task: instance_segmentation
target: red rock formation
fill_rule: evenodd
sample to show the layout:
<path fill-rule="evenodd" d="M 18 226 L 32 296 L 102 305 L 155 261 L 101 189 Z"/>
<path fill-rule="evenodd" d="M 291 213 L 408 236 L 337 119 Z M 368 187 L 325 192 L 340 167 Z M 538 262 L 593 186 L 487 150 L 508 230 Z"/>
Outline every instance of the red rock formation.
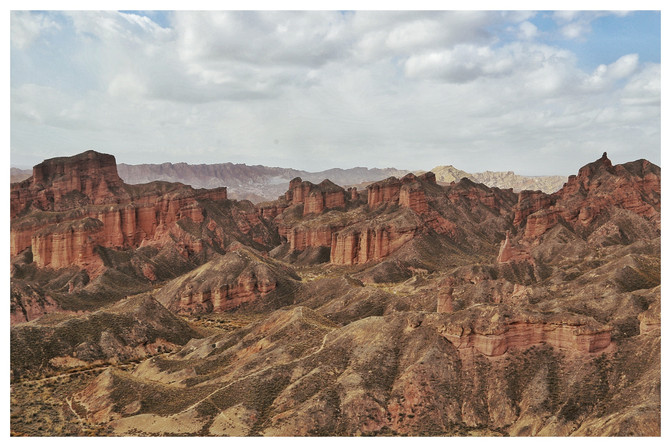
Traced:
<path fill-rule="evenodd" d="M 548 207 L 553 204 L 553 199 L 550 195 L 540 191 L 532 191 L 524 190 L 519 193 L 518 198 L 518 202 L 515 208 L 515 212 L 513 225 L 520 227 L 523 224 L 528 216 L 540 210 Z"/>
<path fill-rule="evenodd" d="M 21 183 L 12 185 L 11 257 L 32 246 L 34 261 L 38 267 L 58 269 L 74 265 L 84 268 L 95 278 L 103 264 L 94 251 L 96 246 L 116 248 L 135 248 L 153 242 L 161 243 L 172 233 L 178 233 L 177 222 L 185 219 L 196 224 L 202 224 L 208 216 L 200 201 L 221 201 L 227 198 L 226 187 L 209 190 L 195 190 L 184 185 L 159 182 L 146 185 L 127 186 L 122 183 L 117 174 L 114 156 L 89 151 L 73 157 L 50 159 L 34 167 L 34 176 Z M 249 229 L 261 223 L 255 214 L 252 219 L 246 215 L 235 222 Z M 198 253 L 200 241 L 191 241 L 188 249 Z M 20 218 L 19 213 L 28 213 Z"/>
<path fill-rule="evenodd" d="M 441 313 L 449 313 L 453 312 L 453 292 L 454 278 L 449 277 L 441 282 L 438 294 L 437 303 L 437 307 L 436 312 Z"/>
<path fill-rule="evenodd" d="M 128 197 L 122 187 L 123 183 L 117 174 L 115 158 L 110 155 L 98 153 L 94 151 L 88 151 L 73 157 L 61 157 L 47 160 L 33 167 L 33 176 L 25 181 L 12 185 L 10 192 L 10 214 L 12 218 L 23 212 L 29 206 L 42 210 L 55 211 L 70 209 L 87 204 L 101 204 L 116 203 Z"/>
<path fill-rule="evenodd" d="M 410 173 L 406 175 L 400 180 L 394 177 L 368 185 L 368 205 L 372 209 L 384 203 L 398 203 L 402 206 L 410 208 L 419 213 L 424 213 L 428 211 L 428 202 L 425 190 L 425 183 L 436 184 L 435 173 L 428 172 L 419 176 Z"/>
<path fill-rule="evenodd" d="M 389 178 L 372 184 L 367 186 L 368 194 L 368 206 L 372 209 L 384 203 L 397 203 L 399 199 L 401 186 L 401 181 L 394 177 Z"/>
<path fill-rule="evenodd" d="M 508 195 L 514 196 L 511 190 L 501 190 L 487 187 L 481 184 L 477 184 L 466 178 L 463 179 L 449 187 L 447 193 L 448 198 L 453 205 L 460 205 L 469 204 L 470 211 L 474 212 L 478 206 L 483 205 L 502 214 L 507 212 L 507 208 L 504 204 L 504 201 L 510 199 L 502 194 L 506 191 Z"/>
<path fill-rule="evenodd" d="M 611 342 L 611 331 L 607 329 L 593 331 L 580 326 L 557 323 L 531 322 L 521 322 L 508 322 L 500 333 L 482 334 L 475 332 L 461 335 L 445 334 L 443 335 L 459 349 L 467 349 L 474 348 L 483 354 L 489 356 L 498 356 L 506 353 L 509 349 L 516 348 L 524 349 L 536 344 L 545 343 L 558 348 L 570 349 L 583 353 L 592 353 L 599 352 L 607 348 Z"/>
<path fill-rule="evenodd" d="M 257 209 L 260 217 L 268 221 L 271 221 L 283 213 L 283 212 L 289 205 L 286 203 L 279 203 L 272 202 L 268 203 L 264 203 L 257 205 Z"/>
<path fill-rule="evenodd" d="M 322 181 L 319 185 L 315 185 L 298 177 L 290 181 L 289 189 L 285 194 L 285 199 L 293 205 L 303 204 L 304 208 L 303 215 L 320 214 L 326 209 L 345 208 L 345 191 L 344 189 L 328 180 Z"/>
<path fill-rule="evenodd" d="M 103 266 L 102 260 L 94 253 L 95 247 L 103 236 L 103 223 L 95 219 L 87 218 L 82 220 L 46 227 L 32 235 L 31 243 L 33 247 L 33 260 L 39 268 L 49 267 L 55 269 L 59 269 L 76 265 L 86 269 L 91 277 Z"/>
<path fill-rule="evenodd" d="M 311 247 L 331 247 L 332 237 L 334 233 L 334 229 L 327 225 L 314 228 L 308 227 L 294 227 L 288 230 L 286 234 L 286 238 L 290 245 L 290 250 L 295 251 L 301 251 Z"/>
<path fill-rule="evenodd" d="M 527 262 L 533 264 L 535 263 L 529 252 L 526 248 L 519 246 L 514 246 L 510 240 L 510 232 L 507 231 L 505 240 L 502 241 L 497 259 L 497 263 L 518 263 Z"/>
<path fill-rule="evenodd" d="M 611 207 L 624 208 L 660 225 L 660 185 L 661 173 L 660 168 L 645 160 L 641 160 L 621 165 L 613 166 L 605 152 L 600 159 L 581 168 L 577 176 L 570 176 L 562 189 L 550 196 L 537 192 L 521 192 L 514 220 L 514 225 L 523 225 L 526 218 L 526 225 L 524 235 L 525 239 L 534 239 L 542 235 L 561 221 L 580 232 L 593 230 L 592 224 Z"/>
<path fill-rule="evenodd" d="M 425 213 L 429 210 L 427 198 L 425 192 L 419 184 L 415 183 L 414 184 L 404 185 L 401 188 L 399 196 L 399 205 L 409 208 L 418 213 Z"/>
<path fill-rule="evenodd" d="M 304 215 L 311 214 L 321 214 L 325 207 L 325 197 L 321 192 L 317 191 L 312 191 L 306 196 L 304 204 Z"/>
<path fill-rule="evenodd" d="M 278 276 L 277 267 L 260 260 L 256 256 L 241 246 L 234 249 L 222 257 L 211 261 L 208 268 L 203 268 L 192 274 L 190 280 L 176 283 L 177 288 L 167 292 L 165 297 L 168 301 L 171 309 L 182 312 L 219 312 L 236 308 L 245 303 L 250 303 L 266 296 L 277 289 L 283 279 Z"/>
<path fill-rule="evenodd" d="M 524 239 L 536 239 L 555 226 L 559 220 L 559 213 L 555 210 L 550 210 L 542 209 L 531 215 L 527 219 L 524 235 Z"/>
<path fill-rule="evenodd" d="M 331 255 L 330 262 L 337 265 L 345 265 L 362 264 L 371 261 L 378 261 L 386 257 L 410 240 L 415 236 L 417 228 L 372 227 L 359 230 L 351 229 L 333 234 L 331 244 Z"/>

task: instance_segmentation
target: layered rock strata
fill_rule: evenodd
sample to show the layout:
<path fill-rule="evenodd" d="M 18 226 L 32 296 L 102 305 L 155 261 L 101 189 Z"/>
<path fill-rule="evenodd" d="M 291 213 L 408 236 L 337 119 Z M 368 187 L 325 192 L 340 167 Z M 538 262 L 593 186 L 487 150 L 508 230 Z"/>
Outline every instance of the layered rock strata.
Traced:
<path fill-rule="evenodd" d="M 210 219 L 203 203 L 210 201 L 220 203 L 227 200 L 227 189 L 195 190 L 184 185 L 159 182 L 146 185 L 125 185 L 117 175 L 114 156 L 89 151 L 76 156 L 52 159 L 35 166 L 32 177 L 20 183 L 11 185 L 11 210 L 10 255 L 14 257 L 28 248 L 32 250 L 34 262 L 40 268 L 58 269 L 74 265 L 86 269 L 93 278 L 99 273 L 103 261 L 94 253 L 97 246 L 120 249 L 136 248 L 153 243 L 163 243 L 175 237 L 181 238 L 186 252 L 199 252 L 202 248 L 202 241 L 195 239 L 179 227 L 178 223 L 187 221 L 197 225 L 206 225 L 212 237 L 205 235 L 208 242 L 223 245 L 225 237 L 214 220 Z M 262 224 L 257 217 L 236 209 L 235 223 L 240 231 L 245 233 Z"/>
<path fill-rule="evenodd" d="M 523 246 L 515 245 L 511 242 L 511 238 L 510 231 L 507 231 L 505 240 L 501 242 L 499 253 L 497 259 L 497 263 L 528 263 L 533 264 L 534 262 L 533 258 L 527 249 Z"/>
<path fill-rule="evenodd" d="M 387 203 L 394 204 L 398 203 L 402 206 L 410 208 L 416 212 L 421 213 L 428 211 L 427 199 L 423 185 L 425 183 L 432 184 L 436 184 L 436 178 L 434 172 L 428 172 L 418 176 L 410 173 L 399 180 L 395 177 L 391 177 L 385 180 L 377 182 L 367 186 L 367 191 L 368 206 L 373 209 L 382 204 Z"/>
<path fill-rule="evenodd" d="M 655 223 L 659 229 L 660 215 L 660 188 L 661 173 L 660 168 L 645 160 L 613 166 L 605 152 L 600 159 L 581 168 L 577 176 L 572 175 L 560 190 L 550 196 L 537 192 L 521 192 L 515 215 L 514 225 L 524 225 L 524 238 L 530 240 L 537 239 L 561 221 L 578 233 L 587 234 L 593 230 L 600 217 L 612 207 L 625 209 Z"/>
<path fill-rule="evenodd" d="M 237 308 L 247 303 L 262 302 L 268 297 L 286 293 L 297 276 L 292 270 L 272 260 L 249 248 L 239 246 L 222 256 L 218 256 L 189 273 L 168 283 L 157 295 L 157 299 L 168 308 L 174 311 L 191 313 L 218 312 Z"/>
<path fill-rule="evenodd" d="M 299 176 L 290 182 L 289 189 L 285 195 L 285 200 L 293 205 L 303 205 L 303 215 L 315 214 L 319 214 L 326 210 L 330 209 L 345 208 L 345 190 L 327 179 L 316 185 L 308 181 L 303 181 Z"/>
<path fill-rule="evenodd" d="M 33 168 L 33 176 L 23 181 L 12 185 L 10 191 L 10 217 L 14 218 L 28 208 L 32 208 L 47 211 L 59 211 L 89 204 L 101 204 L 118 203 L 128 197 L 123 188 L 123 183 L 117 173 L 115 158 L 111 155 L 103 154 L 93 151 L 88 151 L 73 157 L 63 157 L 46 160 Z"/>
<path fill-rule="evenodd" d="M 525 349 L 533 345 L 545 343 L 557 348 L 568 349 L 583 353 L 593 353 L 603 351 L 611 344 L 611 331 L 607 329 L 595 331 L 587 331 L 584 327 L 552 323 L 540 323 L 512 322 L 507 324 L 501 333 L 487 334 L 471 333 L 467 335 L 444 335 L 459 349 L 476 349 L 483 354 L 489 356 L 497 356 L 505 354 L 509 350 L 515 348 Z"/>
<path fill-rule="evenodd" d="M 486 305 L 481 309 L 473 308 L 456 313 L 450 324 L 440 332 L 460 350 L 474 349 L 487 356 L 500 356 L 513 349 L 526 349 L 533 345 L 546 344 L 556 348 L 565 349 L 584 354 L 597 353 L 607 349 L 611 344 L 612 327 L 597 322 L 594 318 L 565 313 L 556 313 L 549 316 L 514 308 L 508 305 Z"/>

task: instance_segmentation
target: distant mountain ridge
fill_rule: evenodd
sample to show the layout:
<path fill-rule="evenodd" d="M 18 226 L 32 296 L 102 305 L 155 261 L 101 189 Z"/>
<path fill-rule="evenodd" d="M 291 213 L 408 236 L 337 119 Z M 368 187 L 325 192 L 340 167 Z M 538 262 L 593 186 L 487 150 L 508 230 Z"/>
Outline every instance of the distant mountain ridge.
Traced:
<path fill-rule="evenodd" d="M 290 180 L 297 177 L 315 183 L 328 179 L 337 184 L 345 186 L 359 185 L 377 181 L 393 176 L 401 177 L 413 171 L 390 168 L 372 168 L 358 167 L 346 169 L 337 168 L 316 172 L 311 172 L 288 168 L 260 166 L 230 163 L 194 165 L 183 163 L 143 164 L 139 165 L 118 164 L 119 175 L 126 183 L 133 184 L 146 183 L 157 180 L 185 183 L 195 188 L 211 188 L 227 186 L 230 198 L 250 200 L 255 203 L 274 199 L 283 194 Z M 511 188 L 515 191 L 528 190 L 540 190 L 547 193 L 555 192 L 566 182 L 566 176 L 520 176 L 511 171 L 503 172 L 487 171 L 479 173 L 469 173 L 451 166 L 438 166 L 432 169 L 438 182 L 447 183 L 465 178 L 492 187 Z"/>
<path fill-rule="evenodd" d="M 449 165 L 447 166 L 438 166 L 430 170 L 436 174 L 437 182 L 449 183 L 453 181 L 457 182 L 465 177 L 477 183 L 482 183 L 490 187 L 497 187 L 502 189 L 511 188 L 517 192 L 524 190 L 540 190 L 546 193 L 552 193 L 560 189 L 568 178 L 564 176 L 524 176 L 515 174 L 513 171 L 487 171 L 472 174 Z"/>
<path fill-rule="evenodd" d="M 185 163 L 144 164 L 138 165 L 118 164 L 119 175 L 126 183 L 133 184 L 146 183 L 157 180 L 185 183 L 195 188 L 211 188 L 227 186 L 230 198 L 245 199 L 255 202 L 273 200 L 285 193 L 288 182 L 297 177 L 316 183 L 328 179 L 340 185 L 352 185 L 380 180 L 392 176 L 402 176 L 410 172 L 406 170 L 357 167 L 348 169 L 336 168 L 318 172 L 311 172 L 289 168 L 271 167 L 259 165 L 233 164 L 235 163 L 203 164 L 194 165 Z"/>
<path fill-rule="evenodd" d="M 10 183 L 14 183 L 22 181 L 28 178 L 32 175 L 32 169 L 22 169 L 14 167 L 11 167 L 10 172 Z"/>

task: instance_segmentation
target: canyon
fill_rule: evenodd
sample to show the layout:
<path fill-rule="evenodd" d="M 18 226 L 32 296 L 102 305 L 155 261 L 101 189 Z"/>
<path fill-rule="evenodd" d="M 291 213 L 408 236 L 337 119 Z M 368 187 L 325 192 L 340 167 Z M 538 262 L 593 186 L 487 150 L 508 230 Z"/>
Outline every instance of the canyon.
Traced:
<path fill-rule="evenodd" d="M 660 436 L 661 168 L 643 159 L 613 166 L 606 153 L 552 189 L 489 186 L 449 168 L 429 172 L 379 171 L 385 177 L 366 181 L 367 171 L 343 185 L 299 171 L 271 171 L 282 191 L 274 196 L 241 201 L 229 194 L 232 184 L 205 184 L 210 190 L 162 180 L 130 185 L 112 155 L 89 151 L 75 156 L 49 159 L 33 167 L 32 176 L 10 185 L 11 330 L 12 434 L 46 435 L 44 422 L 29 419 L 31 387 L 53 382 L 42 405 L 66 433 L 118 435 L 350 436 L 363 435 Z M 162 173 L 198 176 L 200 171 L 189 165 L 162 165 Z M 229 164 L 209 168 L 213 178 L 235 167 Z M 265 179 L 265 167 L 248 167 Z"/>

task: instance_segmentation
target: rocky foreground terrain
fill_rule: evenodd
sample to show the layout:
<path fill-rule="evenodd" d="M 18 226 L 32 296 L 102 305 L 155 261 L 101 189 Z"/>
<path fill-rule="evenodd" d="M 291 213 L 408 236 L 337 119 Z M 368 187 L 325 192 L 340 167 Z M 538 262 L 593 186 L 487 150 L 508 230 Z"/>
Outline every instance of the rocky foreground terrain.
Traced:
<path fill-rule="evenodd" d="M 449 181 L 433 172 L 390 177 L 359 188 L 293 178 L 278 199 L 259 203 L 229 199 L 227 188 L 203 189 L 162 181 L 131 185 L 121 179 L 113 156 L 90 151 L 74 156 L 47 160 L 33 168 L 32 176 L 11 186 L 11 429 L 13 435 L 291 435 L 660 436 L 660 335 L 661 281 L 660 168 L 644 159 L 613 166 L 606 154 L 581 169 L 554 193 L 494 188 L 465 177 Z"/>

